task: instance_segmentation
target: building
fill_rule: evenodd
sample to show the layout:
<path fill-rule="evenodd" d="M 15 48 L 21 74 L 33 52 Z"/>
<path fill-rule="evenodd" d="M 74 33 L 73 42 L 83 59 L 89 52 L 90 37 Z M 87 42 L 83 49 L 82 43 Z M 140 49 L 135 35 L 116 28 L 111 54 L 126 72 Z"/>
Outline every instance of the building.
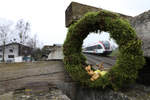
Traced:
<path fill-rule="evenodd" d="M 63 52 L 63 48 L 62 44 L 54 44 L 52 49 L 51 50 L 50 54 L 48 56 L 47 60 L 62 60 L 64 57 Z"/>
<path fill-rule="evenodd" d="M 45 45 L 42 49 L 42 59 L 45 60 L 49 57 L 48 56 L 51 52 L 52 51 L 53 51 L 54 46 L 52 45 Z"/>
<path fill-rule="evenodd" d="M 4 58 L 5 62 L 19 62 L 28 61 L 29 60 L 29 56 L 31 56 L 32 48 L 29 47 L 19 43 L 10 43 L 5 45 Z M 0 48 L 0 61 L 2 61 L 3 57 L 3 45 L 1 45 Z"/>

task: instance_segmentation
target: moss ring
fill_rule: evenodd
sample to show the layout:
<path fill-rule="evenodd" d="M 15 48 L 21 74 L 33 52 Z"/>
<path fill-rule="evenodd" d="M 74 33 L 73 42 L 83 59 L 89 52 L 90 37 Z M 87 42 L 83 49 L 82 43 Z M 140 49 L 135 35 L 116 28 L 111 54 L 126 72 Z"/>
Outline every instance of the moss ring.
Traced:
<path fill-rule="evenodd" d="M 142 42 L 141 41 L 137 36 L 135 31 L 131 26 L 128 21 L 122 18 L 118 15 L 114 13 L 102 10 L 98 12 L 90 12 L 88 13 L 75 23 L 73 24 L 69 27 L 66 39 L 63 45 L 64 61 L 65 67 L 68 73 L 69 73 L 73 80 L 77 81 L 84 85 L 95 88 L 96 87 L 103 87 L 110 86 L 114 89 L 118 89 L 132 82 L 134 82 L 137 77 L 138 71 L 144 65 L 145 61 L 143 56 L 143 52 L 141 49 Z M 84 68 L 84 66 L 86 59 L 84 55 L 82 53 L 82 48 L 83 40 L 87 37 L 90 32 L 96 32 L 100 30 L 101 31 L 109 32 L 111 37 L 111 38 L 115 39 L 117 43 L 119 46 L 119 55 L 117 58 L 116 64 L 111 68 L 107 74 L 93 82 L 90 81 L 90 77 L 87 73 Z"/>

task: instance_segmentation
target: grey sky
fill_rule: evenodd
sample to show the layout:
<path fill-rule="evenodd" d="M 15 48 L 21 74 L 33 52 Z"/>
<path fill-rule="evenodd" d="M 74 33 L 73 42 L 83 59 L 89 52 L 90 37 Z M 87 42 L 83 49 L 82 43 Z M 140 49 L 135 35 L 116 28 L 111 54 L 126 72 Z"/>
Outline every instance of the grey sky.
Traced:
<path fill-rule="evenodd" d="M 66 36 L 67 30 L 65 27 L 65 11 L 68 5 L 73 1 L 89 5 L 97 7 L 99 7 L 112 11 L 122 13 L 128 15 L 134 16 L 139 14 L 150 9 L 150 0 L 0 0 L 0 18 L 4 18 L 8 20 L 11 20 L 15 22 L 20 19 L 25 19 L 25 20 L 30 22 L 31 24 L 32 34 L 33 34 L 37 33 L 39 37 L 40 41 L 41 41 L 45 44 L 61 43 L 61 45 L 64 41 Z"/>

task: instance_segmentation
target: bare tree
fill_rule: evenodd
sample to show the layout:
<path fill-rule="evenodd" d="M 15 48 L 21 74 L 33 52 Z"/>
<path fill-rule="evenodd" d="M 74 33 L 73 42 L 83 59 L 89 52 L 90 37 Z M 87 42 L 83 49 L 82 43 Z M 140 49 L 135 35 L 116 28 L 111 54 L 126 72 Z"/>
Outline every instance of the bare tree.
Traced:
<path fill-rule="evenodd" d="M 20 21 L 19 19 L 16 25 L 16 30 L 18 34 L 16 35 L 19 36 L 19 43 L 24 44 L 25 45 L 27 41 L 27 40 L 29 37 L 29 35 L 28 35 L 30 31 L 30 26 L 29 22 L 25 22 L 22 18 Z M 20 51 L 21 55 L 23 50 L 22 49 L 22 45 L 20 48 Z"/>
<path fill-rule="evenodd" d="M 5 62 L 4 55 L 5 57 L 5 48 L 6 44 L 9 40 L 8 35 L 9 37 L 10 29 L 10 24 L 0 24 L 0 39 L 2 46 L 2 61 Z"/>
<path fill-rule="evenodd" d="M 26 44 L 26 41 L 29 37 L 29 35 L 28 35 L 30 31 L 30 26 L 29 22 L 26 22 L 22 19 L 18 21 L 16 27 L 17 32 L 19 37 L 19 42 L 22 44 Z"/>
<path fill-rule="evenodd" d="M 36 33 L 33 37 L 28 38 L 27 45 L 32 48 L 35 49 L 37 48 L 37 45 L 39 41 L 38 42 L 38 37 Z"/>

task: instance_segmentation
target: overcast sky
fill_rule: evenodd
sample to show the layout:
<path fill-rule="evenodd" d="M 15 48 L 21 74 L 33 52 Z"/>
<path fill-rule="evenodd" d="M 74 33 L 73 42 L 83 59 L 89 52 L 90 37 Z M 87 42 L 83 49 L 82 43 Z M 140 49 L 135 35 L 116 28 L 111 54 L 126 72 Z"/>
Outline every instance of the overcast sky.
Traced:
<path fill-rule="evenodd" d="M 122 13 L 128 15 L 135 16 L 145 11 L 150 10 L 150 0 L 0 0 L 0 18 L 2 19 L 11 20 L 15 23 L 17 20 L 22 19 L 23 19 L 30 22 L 31 24 L 31 30 L 32 34 L 33 34 L 37 33 L 40 41 L 48 45 L 55 43 L 63 44 L 64 41 L 66 36 L 67 30 L 65 27 L 65 11 L 69 4 L 73 1 L 89 5 L 93 6 L 98 7 L 112 11 Z"/>

